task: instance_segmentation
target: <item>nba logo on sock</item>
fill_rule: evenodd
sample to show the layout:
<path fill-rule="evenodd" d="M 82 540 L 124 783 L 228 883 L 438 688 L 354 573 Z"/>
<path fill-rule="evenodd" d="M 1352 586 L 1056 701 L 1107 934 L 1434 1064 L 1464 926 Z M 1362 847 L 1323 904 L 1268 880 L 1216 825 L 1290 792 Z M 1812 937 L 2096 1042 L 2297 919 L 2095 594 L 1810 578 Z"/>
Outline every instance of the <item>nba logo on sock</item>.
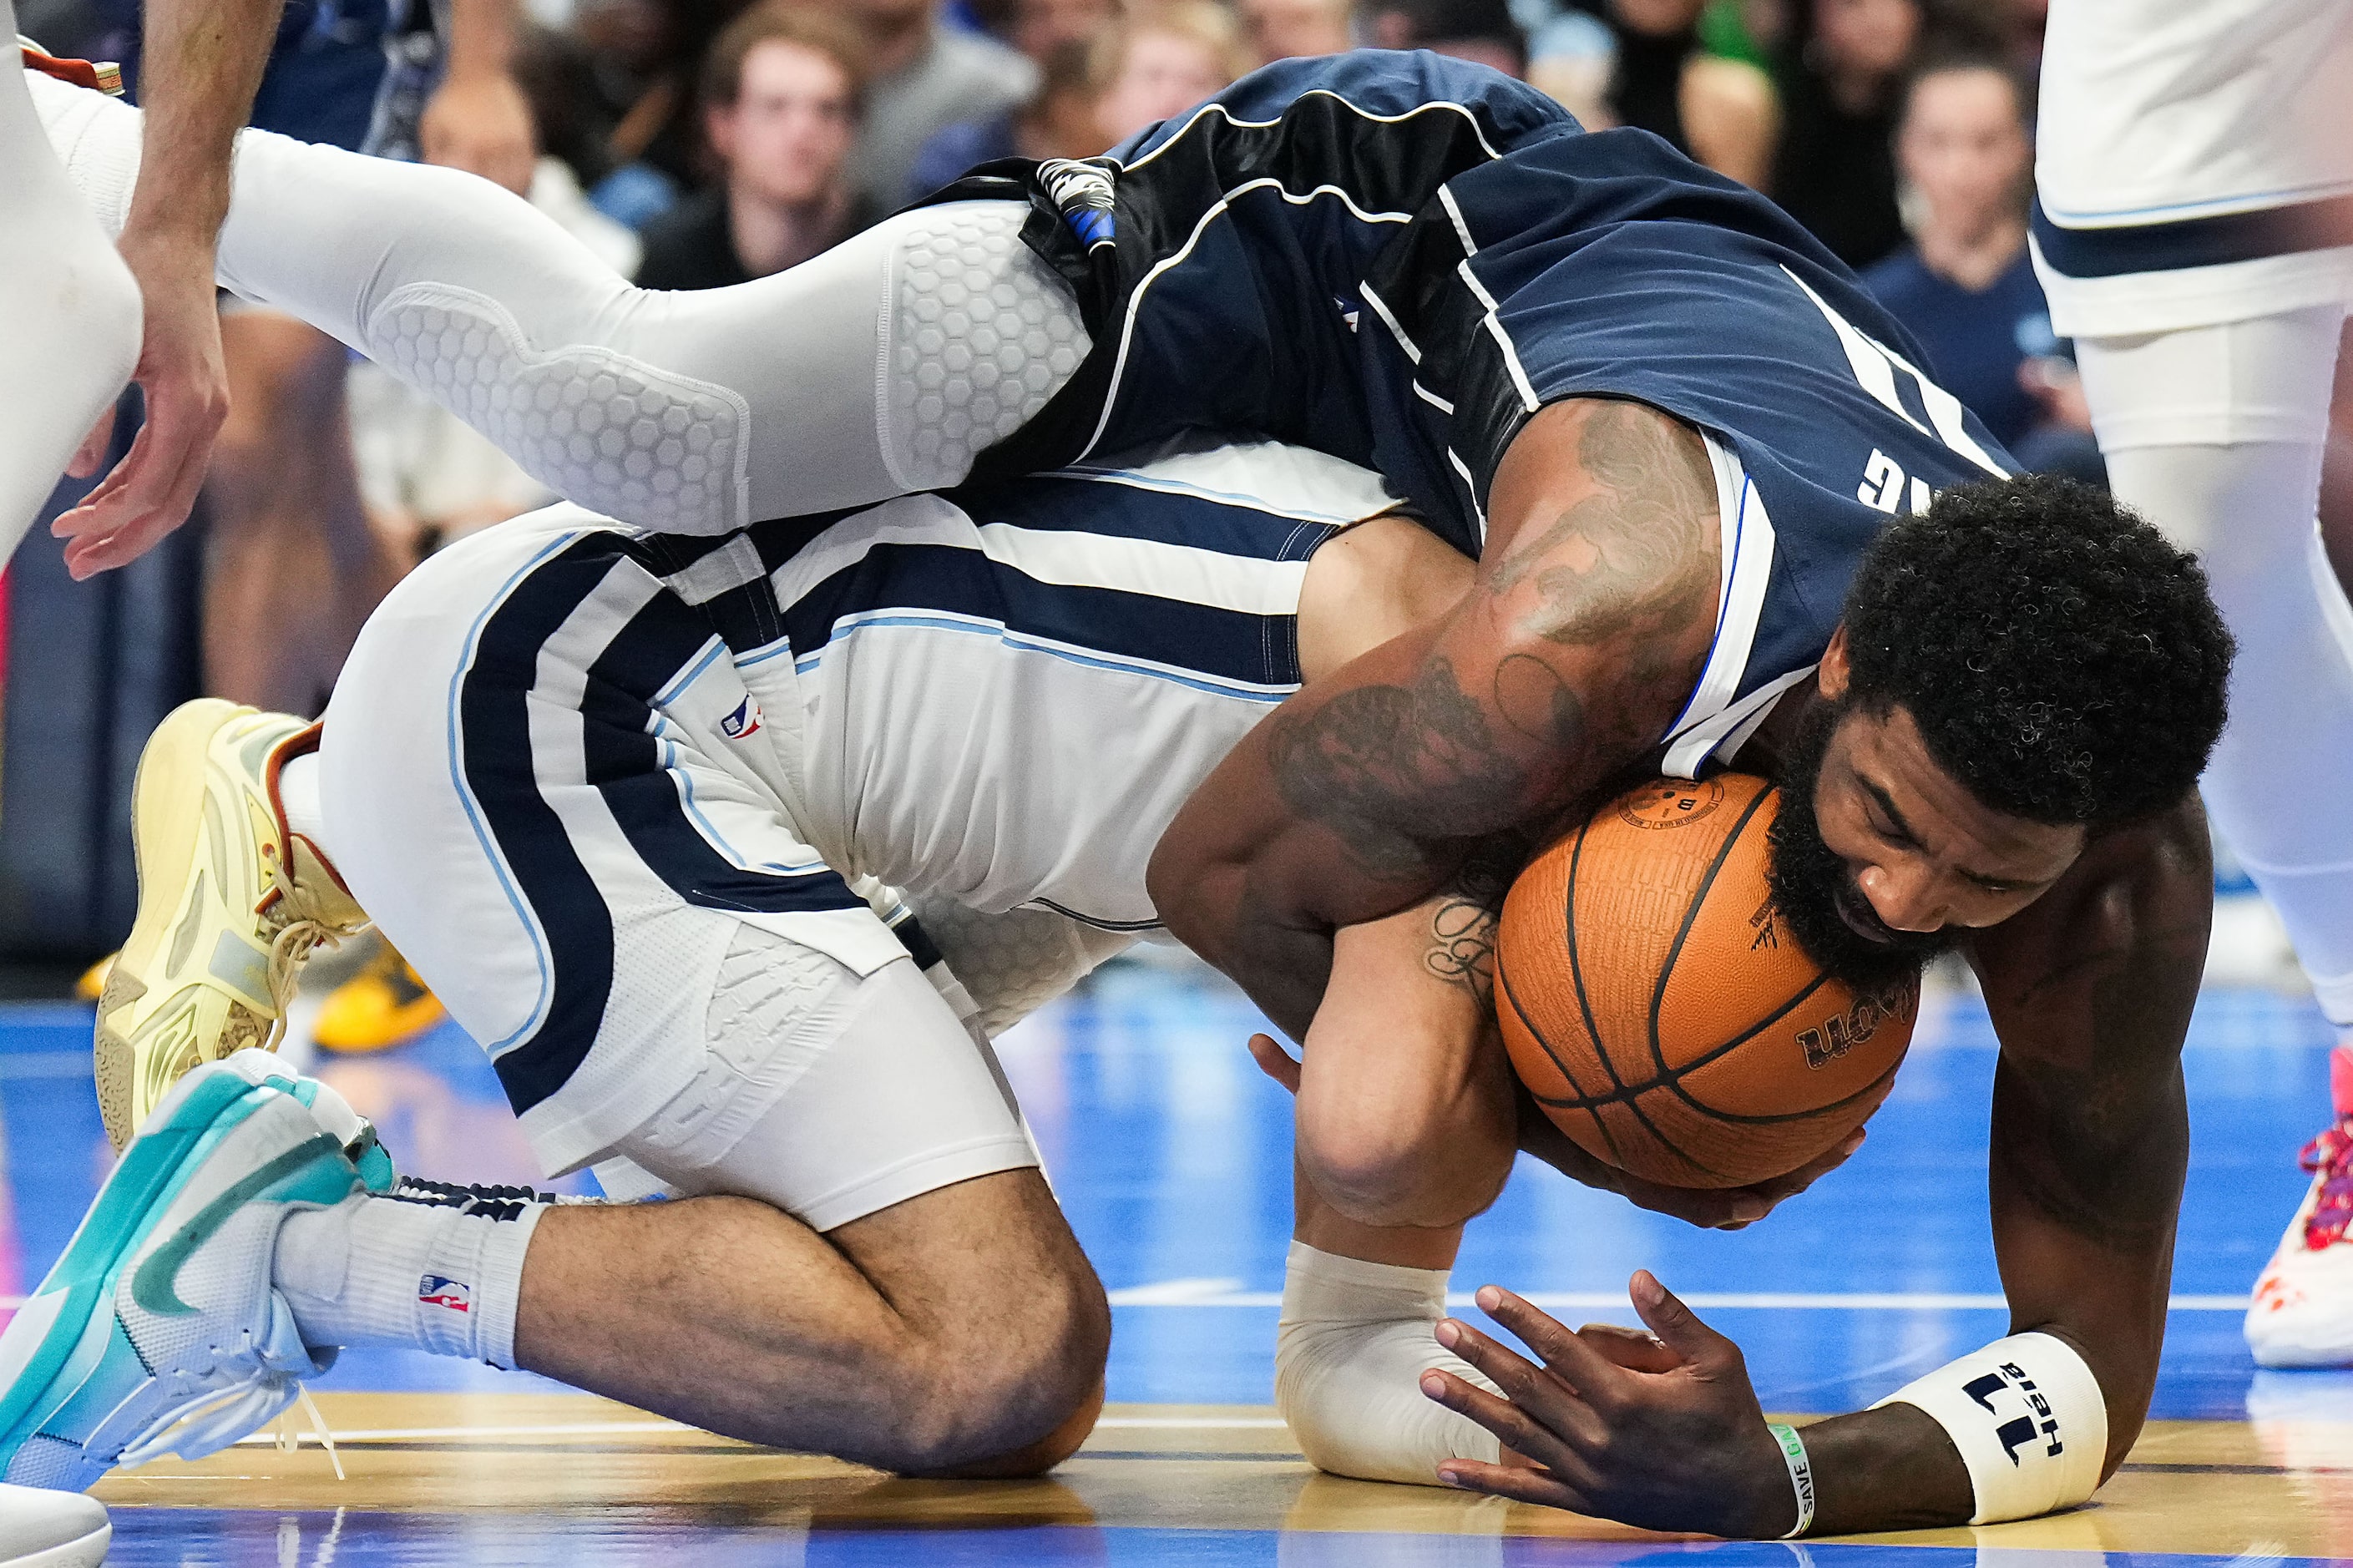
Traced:
<path fill-rule="evenodd" d="M 427 1275 L 421 1277 L 418 1296 L 420 1305 L 438 1306 L 461 1312 L 470 1311 L 470 1289 L 466 1283 L 437 1275 Z"/>
<path fill-rule="evenodd" d="M 755 700 L 748 696 L 731 713 L 721 720 L 720 728 L 729 740 L 742 740 L 758 731 L 761 727 L 763 715 Z"/>

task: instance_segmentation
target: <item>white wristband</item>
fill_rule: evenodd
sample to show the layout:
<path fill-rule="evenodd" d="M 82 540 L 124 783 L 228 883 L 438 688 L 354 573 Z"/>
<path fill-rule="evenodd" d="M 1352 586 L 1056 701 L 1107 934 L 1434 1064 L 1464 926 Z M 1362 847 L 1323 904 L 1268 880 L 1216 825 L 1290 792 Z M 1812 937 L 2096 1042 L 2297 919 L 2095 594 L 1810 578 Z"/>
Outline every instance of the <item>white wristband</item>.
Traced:
<path fill-rule="evenodd" d="M 1797 1429 L 1785 1424 L 1768 1423 L 1768 1429 L 1780 1447 L 1788 1468 L 1798 1508 L 1795 1526 L 1780 1539 L 1794 1540 L 1802 1537 L 1812 1526 L 1815 1515 L 1815 1490 L 1809 1454 Z"/>
<path fill-rule="evenodd" d="M 1924 1376 L 1873 1405 L 1907 1402 L 1932 1416 L 1948 1434 L 1970 1475 L 1976 1506 L 1970 1523 L 1980 1524 L 2033 1517 L 2087 1500 L 2100 1484 L 2108 1437 L 2105 1396 L 2089 1367 L 2070 1345 L 2050 1334 L 2036 1332 L 2005 1338 Z"/>

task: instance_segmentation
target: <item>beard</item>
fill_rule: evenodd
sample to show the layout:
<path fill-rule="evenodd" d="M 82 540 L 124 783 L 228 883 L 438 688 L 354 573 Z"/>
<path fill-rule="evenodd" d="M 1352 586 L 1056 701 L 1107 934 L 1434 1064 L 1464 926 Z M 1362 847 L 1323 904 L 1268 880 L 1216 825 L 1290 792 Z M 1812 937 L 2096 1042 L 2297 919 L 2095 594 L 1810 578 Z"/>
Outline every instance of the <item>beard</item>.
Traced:
<path fill-rule="evenodd" d="M 1784 927 L 1804 952 L 1834 978 L 1864 994 L 1915 980 L 1929 961 L 1955 945 L 1959 933 L 1948 928 L 1928 932 L 1896 931 L 1881 921 L 1842 859 L 1821 839 L 1816 816 L 1815 788 L 1832 735 L 1852 707 L 1844 701 L 1814 703 L 1803 716 L 1778 769 L 1776 781 L 1783 798 L 1769 837 L 1768 885 Z M 1854 929 L 1849 919 L 1883 940 L 1875 941 Z"/>

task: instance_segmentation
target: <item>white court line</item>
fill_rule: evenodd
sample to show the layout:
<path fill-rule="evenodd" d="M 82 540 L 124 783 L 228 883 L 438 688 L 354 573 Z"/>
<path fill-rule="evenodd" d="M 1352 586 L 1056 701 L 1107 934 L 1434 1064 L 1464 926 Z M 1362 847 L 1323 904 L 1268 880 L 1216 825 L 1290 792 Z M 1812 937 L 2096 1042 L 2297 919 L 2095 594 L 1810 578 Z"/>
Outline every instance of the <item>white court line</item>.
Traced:
<path fill-rule="evenodd" d="M 1917 1311 L 2006 1310 L 2008 1303 L 2001 1294 L 1905 1292 L 1787 1293 L 1767 1292 L 1726 1293 L 1683 1292 L 1679 1298 L 1695 1310 L 1842 1310 Z M 1219 1281 L 1183 1279 L 1113 1290 L 1108 1296 L 1113 1306 L 1169 1308 L 1258 1309 L 1281 1307 L 1281 1292 L 1213 1289 Z M 1621 1292 L 1521 1292 L 1523 1299 L 1541 1308 L 1627 1310 L 1631 1304 Z M 2174 1295 L 2168 1305 L 2172 1311 L 2244 1312 L 2251 1303 L 2247 1295 Z M 1472 1292 L 1450 1292 L 1446 1301 L 1451 1308 L 1476 1305 Z"/>
<path fill-rule="evenodd" d="M 651 1434 L 685 1433 L 706 1436 L 697 1428 L 667 1420 L 492 1426 L 486 1426 L 345 1430 L 330 1428 L 337 1444 L 353 1443 L 560 1436 L 641 1436 Z M 280 1440 L 276 1433 L 263 1432 L 239 1439 L 237 1446 L 276 1447 Z M 296 1445 L 318 1442 L 315 1432 L 301 1432 L 290 1435 Z"/>

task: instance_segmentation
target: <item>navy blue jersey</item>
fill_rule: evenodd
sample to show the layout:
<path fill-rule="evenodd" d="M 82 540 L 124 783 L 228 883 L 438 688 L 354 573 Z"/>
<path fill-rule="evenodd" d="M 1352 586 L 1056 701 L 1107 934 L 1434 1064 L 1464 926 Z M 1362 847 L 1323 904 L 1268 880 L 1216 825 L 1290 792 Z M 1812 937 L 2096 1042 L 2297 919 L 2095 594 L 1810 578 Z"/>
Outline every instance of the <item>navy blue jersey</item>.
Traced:
<path fill-rule="evenodd" d="M 1430 54 L 1358 53 L 1272 65 L 1093 162 L 995 164 L 938 199 L 1023 193 L 1033 205 L 1023 237 L 1076 288 L 1094 343 L 1078 375 L 1029 426 L 982 457 L 978 478 L 1030 472 L 1152 445 L 1187 428 L 1260 432 L 1378 469 L 1442 537 L 1474 556 L 1483 545 L 1488 490 L 1506 447 L 1535 409 L 1569 396 L 1639 399 L 1698 427 L 1709 440 L 1723 520 L 1725 574 L 1717 650 L 1666 752 L 1679 772 L 1744 740 L 1773 696 L 1809 671 L 1828 641 L 1860 553 L 1888 516 L 1924 509 L 1936 489 L 2011 468 L 1982 424 L 1919 372 L 1920 352 L 1846 268 L 1772 203 L 1631 128 L 1588 134 L 1549 98 L 1493 70 Z"/>

